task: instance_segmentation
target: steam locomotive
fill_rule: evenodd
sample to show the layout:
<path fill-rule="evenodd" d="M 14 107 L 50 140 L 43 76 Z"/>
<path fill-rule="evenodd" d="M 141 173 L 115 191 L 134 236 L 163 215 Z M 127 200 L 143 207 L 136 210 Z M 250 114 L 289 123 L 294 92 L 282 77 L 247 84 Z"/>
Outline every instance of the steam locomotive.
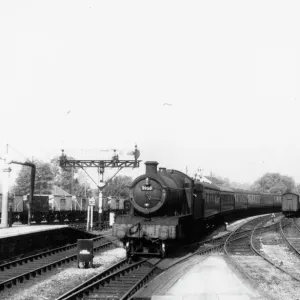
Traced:
<path fill-rule="evenodd" d="M 132 255 L 155 255 L 165 257 L 169 248 L 182 242 L 192 240 L 205 232 L 215 225 L 226 221 L 235 216 L 250 215 L 262 213 L 280 211 L 281 207 L 281 195 L 253 193 L 241 190 L 236 190 L 198 181 L 179 171 L 163 168 L 157 169 L 158 162 L 148 160 L 146 164 L 146 173 L 136 178 L 130 186 L 130 199 L 131 209 L 129 214 L 117 216 L 113 229 L 113 235 L 122 241 L 128 257 Z"/>

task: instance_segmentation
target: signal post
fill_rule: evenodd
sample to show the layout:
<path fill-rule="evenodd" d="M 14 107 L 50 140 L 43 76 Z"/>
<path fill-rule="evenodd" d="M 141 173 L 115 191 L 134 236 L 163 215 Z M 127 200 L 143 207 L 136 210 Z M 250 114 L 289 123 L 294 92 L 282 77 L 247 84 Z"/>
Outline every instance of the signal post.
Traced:
<path fill-rule="evenodd" d="M 114 178 L 121 169 L 126 168 L 135 168 L 139 167 L 140 160 L 138 159 L 140 155 L 140 151 L 138 149 L 136 144 L 135 149 L 132 153 L 134 160 L 120 160 L 117 154 L 115 152 L 111 160 L 69 160 L 62 149 L 62 155 L 60 156 L 59 163 L 62 168 L 71 167 L 75 168 L 76 167 L 80 168 L 91 167 L 97 167 L 100 175 L 99 178 L 99 182 L 97 185 L 99 192 L 99 201 L 98 220 L 100 227 L 103 223 L 103 190 L 108 182 Z M 105 182 L 103 179 L 105 168 L 116 168 L 120 169 L 115 173 L 115 175 Z"/>

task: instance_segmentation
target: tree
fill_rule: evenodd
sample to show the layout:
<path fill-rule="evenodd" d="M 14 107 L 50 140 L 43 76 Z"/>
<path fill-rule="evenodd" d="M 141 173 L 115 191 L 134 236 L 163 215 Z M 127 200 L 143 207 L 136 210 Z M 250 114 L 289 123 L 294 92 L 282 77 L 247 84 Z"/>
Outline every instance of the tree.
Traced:
<path fill-rule="evenodd" d="M 249 190 L 250 190 L 251 185 L 247 183 L 246 183 L 230 182 L 230 187 L 235 188 L 233 189 Z"/>
<path fill-rule="evenodd" d="M 259 192 L 268 193 L 276 193 L 280 194 L 285 193 L 287 189 L 291 190 L 295 189 L 295 182 L 293 178 L 288 176 L 282 175 L 278 173 L 267 173 L 264 175 L 256 181 L 254 183 L 251 187 L 251 190 Z"/>
<path fill-rule="evenodd" d="M 72 167 L 62 169 L 59 165 L 59 157 L 54 157 L 51 161 L 51 165 L 52 171 L 54 175 L 54 184 L 69 193 L 69 194 L 84 197 L 86 196 L 89 197 L 91 196 L 91 189 L 89 185 L 86 181 L 86 179 L 84 182 L 80 182 L 77 178 L 75 180 L 74 177 L 75 173 L 77 175 L 80 171 L 76 168 L 70 168 Z M 75 159 L 71 157 L 67 158 L 72 160 Z M 82 177 L 85 178 L 85 176 Z"/>
<path fill-rule="evenodd" d="M 298 194 L 300 194 L 300 184 L 297 184 L 297 185 L 294 190 L 291 191 Z"/>
<path fill-rule="evenodd" d="M 128 176 L 117 176 L 114 178 L 109 182 L 108 183 L 104 189 L 103 192 L 104 197 L 113 196 L 125 198 L 129 198 L 129 190 L 128 186 L 132 183 L 132 178 Z"/>
<path fill-rule="evenodd" d="M 51 194 L 51 190 L 53 186 L 53 182 L 54 176 L 50 165 L 51 164 L 39 161 L 35 161 L 36 166 L 35 187 L 35 194 Z M 27 166 L 22 166 L 17 178 L 16 183 L 13 189 L 13 193 L 20 195 L 25 195 L 30 193 L 30 184 L 31 168 Z"/>

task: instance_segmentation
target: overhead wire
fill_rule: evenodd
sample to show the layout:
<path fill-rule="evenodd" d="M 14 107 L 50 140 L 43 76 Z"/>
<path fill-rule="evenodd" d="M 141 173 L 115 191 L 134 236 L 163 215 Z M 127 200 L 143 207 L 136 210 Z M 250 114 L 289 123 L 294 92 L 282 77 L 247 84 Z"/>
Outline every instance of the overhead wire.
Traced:
<path fill-rule="evenodd" d="M 27 159 L 25 160 L 31 162 L 33 161 L 29 159 L 19 151 L 13 147 L 9 144 L 7 144 L 10 148 L 16 152 L 24 158 Z"/>

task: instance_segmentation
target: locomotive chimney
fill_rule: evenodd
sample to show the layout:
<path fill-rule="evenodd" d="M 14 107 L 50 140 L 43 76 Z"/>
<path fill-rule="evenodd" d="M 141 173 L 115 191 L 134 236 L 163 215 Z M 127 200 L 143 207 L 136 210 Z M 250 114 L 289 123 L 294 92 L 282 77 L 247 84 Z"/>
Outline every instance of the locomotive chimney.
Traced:
<path fill-rule="evenodd" d="M 154 161 L 147 161 L 146 163 L 145 161 L 146 169 L 146 174 L 157 174 L 157 168 L 158 162 Z"/>

